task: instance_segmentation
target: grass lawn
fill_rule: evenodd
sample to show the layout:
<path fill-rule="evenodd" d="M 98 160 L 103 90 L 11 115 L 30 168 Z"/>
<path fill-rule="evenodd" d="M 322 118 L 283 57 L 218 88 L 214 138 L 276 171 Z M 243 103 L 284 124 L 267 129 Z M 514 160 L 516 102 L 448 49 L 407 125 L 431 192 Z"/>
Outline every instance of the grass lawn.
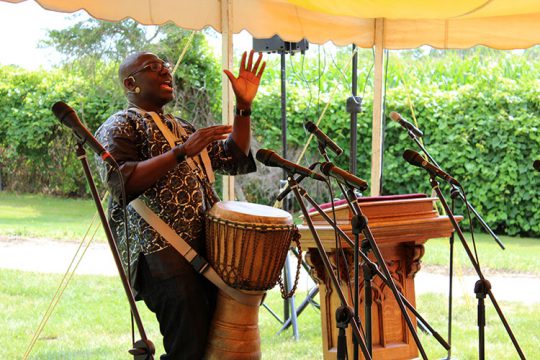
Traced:
<path fill-rule="evenodd" d="M 96 209 L 93 200 L 67 199 L 40 195 L 26 194 L 19 195 L 7 192 L 0 192 L 0 235 L 59 239 L 80 241 L 93 220 Z M 100 227 L 97 238 L 105 242 L 105 236 Z"/>
<path fill-rule="evenodd" d="M 67 289 L 32 351 L 29 359 L 127 359 L 131 336 L 128 305 L 118 278 L 102 276 L 82 276 L 76 275 Z M 3 270 L 0 274 L 0 335 L 3 340 L 0 349 L 0 359 L 17 359 L 22 357 L 60 281 L 61 275 L 28 273 L 19 271 Z M 290 331 L 277 336 L 280 325 L 265 309 L 261 308 L 260 319 L 263 359 L 289 359 L 310 360 L 322 358 L 320 314 L 315 308 L 309 306 L 299 318 L 300 341 L 293 341 Z M 540 358 L 538 324 L 540 320 L 540 304 L 528 306 L 519 303 L 501 302 L 501 306 L 528 360 Z M 453 354 L 460 359 L 477 359 L 476 300 L 468 298 L 456 298 L 453 338 Z M 510 341 L 491 306 L 487 305 L 486 354 L 488 359 L 517 359 L 516 354 Z M 443 295 L 425 294 L 417 299 L 418 309 L 438 332 L 446 338 L 446 299 Z M 155 343 L 158 355 L 162 351 L 161 338 L 152 314 L 145 309 L 144 304 L 138 304 L 149 338 Z M 431 336 L 421 335 L 422 342 L 430 359 L 436 359 L 444 356 L 445 352 Z M 274 289 L 265 301 L 280 314 L 281 297 Z"/>
<path fill-rule="evenodd" d="M 0 192 L 0 235 L 7 236 L 38 237 L 55 239 L 80 241 L 89 227 L 96 212 L 93 200 L 64 199 L 39 195 L 19 195 L 7 192 Z M 540 257 L 528 255 L 533 254 L 540 254 L 540 239 L 501 236 L 501 240 L 506 245 L 506 250 L 502 251 L 492 238 L 485 234 L 476 234 L 480 263 L 484 269 L 494 269 L 498 271 L 540 274 Z M 425 265 L 438 265 L 447 266 L 448 262 L 449 247 L 447 239 L 431 239 L 426 244 L 426 253 L 422 260 Z M 457 268 L 470 269 L 472 268 L 460 242 L 456 238 L 455 251 Z M 98 218 L 92 229 L 99 228 L 96 237 L 96 241 L 106 241 Z"/>
<path fill-rule="evenodd" d="M 31 353 L 30 359 L 129 359 L 127 352 L 130 345 L 129 308 L 119 280 L 115 277 L 77 275 L 69 286 Z M 0 235 L 49 238 L 80 241 L 96 211 L 92 200 L 61 199 L 36 195 L 22 195 L 0 192 Z M 30 273 L 3 269 L 0 273 L 0 336 L 4 339 L 0 348 L 0 359 L 13 359 L 22 357 L 61 279 L 60 275 Z M 300 341 L 292 340 L 290 331 L 279 336 L 275 335 L 281 326 L 266 310 L 261 308 L 260 324 L 263 358 L 288 359 L 322 359 L 320 313 L 311 306 L 299 317 Z M 540 239 L 501 237 L 508 250 L 502 251 L 489 236 L 480 234 L 476 237 L 482 267 L 508 272 L 540 273 Z M 530 305 L 501 301 L 501 307 L 528 359 L 540 359 L 538 325 L 540 318 L 540 304 Z M 477 359 L 476 299 L 469 295 L 462 298 L 455 298 L 453 344 L 453 354 L 460 359 Z M 486 355 L 490 359 L 513 359 L 518 358 L 491 304 L 487 301 Z M 438 332 L 446 338 L 446 297 L 436 294 L 423 294 L 417 298 L 417 308 Z M 448 261 L 448 239 L 431 239 L 426 245 L 425 264 L 446 266 Z M 162 352 L 161 337 L 154 319 L 141 302 L 140 311 L 149 337 L 156 345 L 158 354 Z M 422 341 L 430 358 L 442 358 L 446 353 L 432 337 L 422 334 Z M 456 263 L 459 269 L 472 269 L 461 244 L 456 242 Z M 282 303 L 278 292 L 271 291 L 265 302 L 281 315 Z M 104 237 L 101 231 L 98 241 L 103 241 Z"/>

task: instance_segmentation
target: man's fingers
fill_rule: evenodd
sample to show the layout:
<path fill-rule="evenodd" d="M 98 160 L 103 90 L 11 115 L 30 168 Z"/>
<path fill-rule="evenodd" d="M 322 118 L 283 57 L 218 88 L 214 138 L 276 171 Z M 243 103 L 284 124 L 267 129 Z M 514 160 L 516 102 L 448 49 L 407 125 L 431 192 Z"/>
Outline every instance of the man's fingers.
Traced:
<path fill-rule="evenodd" d="M 248 64 L 246 68 L 247 71 L 251 71 L 253 62 L 253 58 L 254 50 L 251 50 L 249 54 L 249 57 Z"/>
<path fill-rule="evenodd" d="M 232 132 L 232 126 L 230 125 L 214 125 L 200 130 L 206 137 L 206 135 L 217 134 L 226 134 Z"/>
<path fill-rule="evenodd" d="M 259 71 L 256 76 L 260 79 L 264 71 L 266 65 L 266 61 L 265 63 L 264 61 Z"/>
<path fill-rule="evenodd" d="M 254 66 L 253 67 L 252 71 L 255 75 L 262 59 L 262 53 L 260 52 L 258 52 L 258 57 L 256 62 Z"/>
<path fill-rule="evenodd" d="M 228 70 L 224 69 L 226 70 L 223 70 L 225 74 L 226 74 L 232 84 L 233 83 L 236 81 L 236 77 Z"/>
<path fill-rule="evenodd" d="M 241 71 L 246 70 L 245 64 L 246 66 L 246 60 L 247 52 L 244 52 L 241 59 L 240 70 Z"/>

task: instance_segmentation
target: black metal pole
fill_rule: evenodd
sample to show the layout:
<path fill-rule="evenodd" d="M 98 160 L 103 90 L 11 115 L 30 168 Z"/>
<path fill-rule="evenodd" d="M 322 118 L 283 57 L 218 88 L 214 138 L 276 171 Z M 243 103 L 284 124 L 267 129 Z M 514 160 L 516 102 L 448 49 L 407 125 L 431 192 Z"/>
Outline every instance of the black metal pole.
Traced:
<path fill-rule="evenodd" d="M 419 338 L 413 323 L 405 307 L 402 295 L 398 290 L 397 287 L 383 258 L 379 248 L 367 223 L 367 218 L 364 216 L 358 203 L 352 186 L 347 185 L 348 188 L 347 195 L 349 199 L 349 204 L 352 204 L 352 211 L 357 216 L 364 226 L 362 228 L 362 232 L 369 243 L 371 250 L 377 261 L 378 266 L 381 268 L 383 273 L 388 281 L 387 285 L 390 287 L 404 319 L 423 359 L 427 359 L 427 355 Z"/>
<path fill-rule="evenodd" d="M 454 262 L 454 254 L 455 234 L 453 231 L 449 238 L 449 282 L 448 305 L 448 334 L 447 339 L 450 346 L 447 352 L 446 360 L 450 360 L 452 351 L 451 347 L 452 341 L 452 329 L 453 307 L 453 278 L 454 272 L 453 268 Z M 456 197 L 452 196 L 452 202 L 451 206 L 454 213 L 455 210 L 455 198 Z"/>
<path fill-rule="evenodd" d="M 287 111 L 286 106 L 287 102 L 286 83 L 286 51 L 280 52 L 281 78 L 281 117 L 282 139 L 282 157 L 287 160 Z M 288 299 L 284 299 L 284 319 L 288 319 L 291 318 L 293 330 L 293 336 L 297 341 L 299 338 L 299 334 L 297 322 L 297 318 L 294 295 Z M 284 268 L 284 283 L 287 291 L 291 291 L 291 278 L 290 269 L 289 256 L 288 253 Z M 287 211 L 291 210 L 290 201 L 288 197 L 283 200 L 283 210 Z M 287 179 L 287 174 L 285 170 L 283 172 L 283 179 Z"/>
<path fill-rule="evenodd" d="M 347 301 L 339 284 L 339 282 L 332 268 L 330 261 L 327 256 L 323 245 L 303 202 L 303 197 L 307 194 L 305 190 L 298 185 L 292 175 L 289 178 L 289 185 L 293 192 L 302 211 L 302 213 L 317 246 L 318 251 L 324 266 L 326 273 L 330 278 L 332 284 L 340 300 L 341 307 L 349 308 Z M 372 358 L 368 351 L 365 342 L 360 333 L 359 324 L 355 318 L 351 316 L 349 324 L 351 325 L 353 333 L 359 344 L 365 359 L 370 359 Z"/>
<path fill-rule="evenodd" d="M 87 160 L 86 152 L 83 147 L 82 143 L 77 144 L 76 154 L 82 165 L 93 198 L 101 221 L 118 271 L 126 294 L 128 299 L 132 314 L 142 340 L 138 341 L 134 344 L 134 348 L 130 350 L 130 353 L 135 356 L 135 359 L 146 359 L 151 360 L 155 352 L 155 348 L 152 342 L 148 339 L 141 320 L 129 282 L 122 266 L 118 250 L 116 244 L 113 239 L 111 230 L 102 206 Z"/>
<path fill-rule="evenodd" d="M 357 111 L 351 111 L 350 119 L 350 153 L 349 170 L 352 174 L 356 174 L 357 168 L 357 129 L 358 125 L 357 120 Z M 353 44 L 352 49 L 353 53 L 352 63 L 351 86 L 351 90 L 354 100 L 357 96 L 357 83 L 358 77 L 357 73 L 358 63 L 358 55 L 356 49 L 356 45 Z M 355 354 L 355 360 L 357 359 L 358 354 Z"/>
<path fill-rule="evenodd" d="M 481 299 L 480 294 L 483 293 L 488 295 L 495 309 L 513 344 L 521 359 L 526 359 L 509 325 L 496 300 L 491 290 L 489 283 L 485 278 L 476 260 L 467 243 L 459 225 L 456 220 L 453 213 L 444 197 L 437 181 L 434 177 L 430 177 L 430 183 L 432 188 L 436 193 L 448 216 L 460 240 L 465 251 L 479 278 L 479 279 L 475 285 L 475 291 L 480 304 Z M 484 320 L 480 318 L 486 316 L 479 313 L 479 322 L 480 340 L 483 340 L 483 329 L 480 325 Z M 478 351 L 483 352 L 483 344 Z M 481 309 L 479 304 L 479 311 Z"/>

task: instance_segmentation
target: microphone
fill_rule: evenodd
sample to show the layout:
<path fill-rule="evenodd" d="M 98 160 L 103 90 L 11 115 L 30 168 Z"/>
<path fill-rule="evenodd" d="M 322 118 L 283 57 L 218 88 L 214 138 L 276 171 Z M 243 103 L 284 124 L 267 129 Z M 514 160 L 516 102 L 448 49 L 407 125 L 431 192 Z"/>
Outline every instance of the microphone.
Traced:
<path fill-rule="evenodd" d="M 338 167 L 329 162 L 325 162 L 320 165 L 321 172 L 326 175 L 335 178 L 339 181 L 348 185 L 356 188 L 361 191 L 367 190 L 368 186 L 367 182 L 355 176 L 349 172 Z"/>
<path fill-rule="evenodd" d="M 533 164 L 534 169 L 538 171 L 540 171 L 540 160 L 535 160 Z"/>
<path fill-rule="evenodd" d="M 420 154 L 412 150 L 408 149 L 403 153 L 403 158 L 412 165 L 420 167 L 425 169 L 431 174 L 439 177 L 443 179 L 449 183 L 453 185 L 460 186 L 459 182 L 452 177 L 441 169 L 423 158 Z"/>
<path fill-rule="evenodd" d="M 320 144 L 324 147 L 328 146 L 337 156 L 342 155 L 343 151 L 337 144 L 318 128 L 316 124 L 308 120 L 304 125 L 304 127 L 307 131 L 315 136 L 318 140 Z"/>
<path fill-rule="evenodd" d="M 74 110 L 70 106 L 60 100 L 54 104 L 51 109 L 55 116 L 65 125 L 71 129 L 76 137 L 84 143 L 88 144 L 92 150 L 96 153 L 106 162 L 113 167 L 118 168 L 118 165 L 109 152 L 101 145 L 81 122 Z"/>
<path fill-rule="evenodd" d="M 392 111 L 390 114 L 390 118 L 395 121 L 397 122 L 404 128 L 415 135 L 417 137 L 423 137 L 423 132 L 416 127 L 411 123 L 403 118 L 399 113 Z"/>
<path fill-rule="evenodd" d="M 282 193 L 279 193 L 276 199 L 276 201 L 282 201 L 291 191 L 292 190 L 290 186 L 288 184 L 283 191 L 280 192 Z M 298 183 L 302 181 L 306 176 L 304 175 L 300 175 L 294 180 Z M 319 163 L 320 162 L 315 162 L 309 166 L 309 170 L 313 170 Z"/>
<path fill-rule="evenodd" d="M 284 159 L 275 152 L 271 150 L 263 149 L 259 149 L 256 154 L 256 159 L 260 162 L 267 166 L 272 167 L 277 167 L 282 168 L 286 170 L 291 173 L 294 173 L 308 177 L 321 181 L 326 181 L 326 179 L 320 175 L 314 172 L 309 169 Z"/>

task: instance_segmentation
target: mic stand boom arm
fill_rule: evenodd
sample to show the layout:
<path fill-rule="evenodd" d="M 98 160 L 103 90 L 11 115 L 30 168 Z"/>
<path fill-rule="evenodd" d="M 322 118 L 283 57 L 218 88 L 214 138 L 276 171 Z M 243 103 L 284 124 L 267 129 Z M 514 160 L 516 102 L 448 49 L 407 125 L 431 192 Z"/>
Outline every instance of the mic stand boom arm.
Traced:
<path fill-rule="evenodd" d="M 298 202 L 303 214 L 317 247 L 320 256 L 327 274 L 328 274 L 340 300 L 341 305 L 342 307 L 351 308 L 347 305 L 347 301 L 339 285 L 339 282 L 336 277 L 322 243 L 304 204 L 300 192 L 305 193 L 305 190 L 300 187 L 291 174 L 288 178 L 289 186 L 292 190 L 297 201 Z M 352 317 L 350 319 L 350 324 L 353 331 L 353 334 L 360 346 L 365 359 L 372 359 L 372 358 L 367 349 L 366 343 L 361 336 L 358 323 L 356 318 Z"/>
<path fill-rule="evenodd" d="M 431 175 L 430 182 L 431 186 L 436 193 L 448 216 L 462 244 L 465 251 L 479 278 L 479 279 L 475 285 L 475 293 L 479 301 L 478 306 L 479 347 L 479 359 L 483 360 L 485 357 L 484 350 L 484 337 L 485 311 L 483 299 L 488 295 L 515 348 L 521 359 L 526 359 L 520 347 L 491 290 L 491 286 L 489 282 L 483 275 L 479 265 L 475 259 L 454 216 L 440 189 L 439 184 L 435 178 Z"/>
<path fill-rule="evenodd" d="M 297 185 L 300 195 L 302 196 L 307 200 L 328 223 L 332 228 L 336 230 L 339 236 L 352 248 L 354 247 L 354 242 L 349 237 L 328 215 L 311 197 L 304 189 Z M 428 330 L 447 351 L 450 347 L 449 345 L 436 330 L 432 328 L 426 320 L 419 314 L 415 308 L 400 291 L 398 293 L 404 303 L 410 311 L 414 314 L 418 321 L 425 325 Z M 358 254 L 377 276 L 379 276 L 384 283 L 389 286 L 389 282 L 385 275 L 379 270 L 376 264 L 371 261 L 363 252 L 358 252 Z"/>
<path fill-rule="evenodd" d="M 460 198 L 463 202 L 474 214 L 485 231 L 489 233 L 501 248 L 501 249 L 505 250 L 505 246 L 502 242 L 480 215 L 475 209 L 464 197 L 462 193 L 456 185 L 450 184 L 453 191 L 458 193 Z M 440 168 L 438 164 L 428 152 L 415 135 L 409 130 L 408 134 L 420 148 L 422 151 L 428 158 L 430 162 Z"/>

